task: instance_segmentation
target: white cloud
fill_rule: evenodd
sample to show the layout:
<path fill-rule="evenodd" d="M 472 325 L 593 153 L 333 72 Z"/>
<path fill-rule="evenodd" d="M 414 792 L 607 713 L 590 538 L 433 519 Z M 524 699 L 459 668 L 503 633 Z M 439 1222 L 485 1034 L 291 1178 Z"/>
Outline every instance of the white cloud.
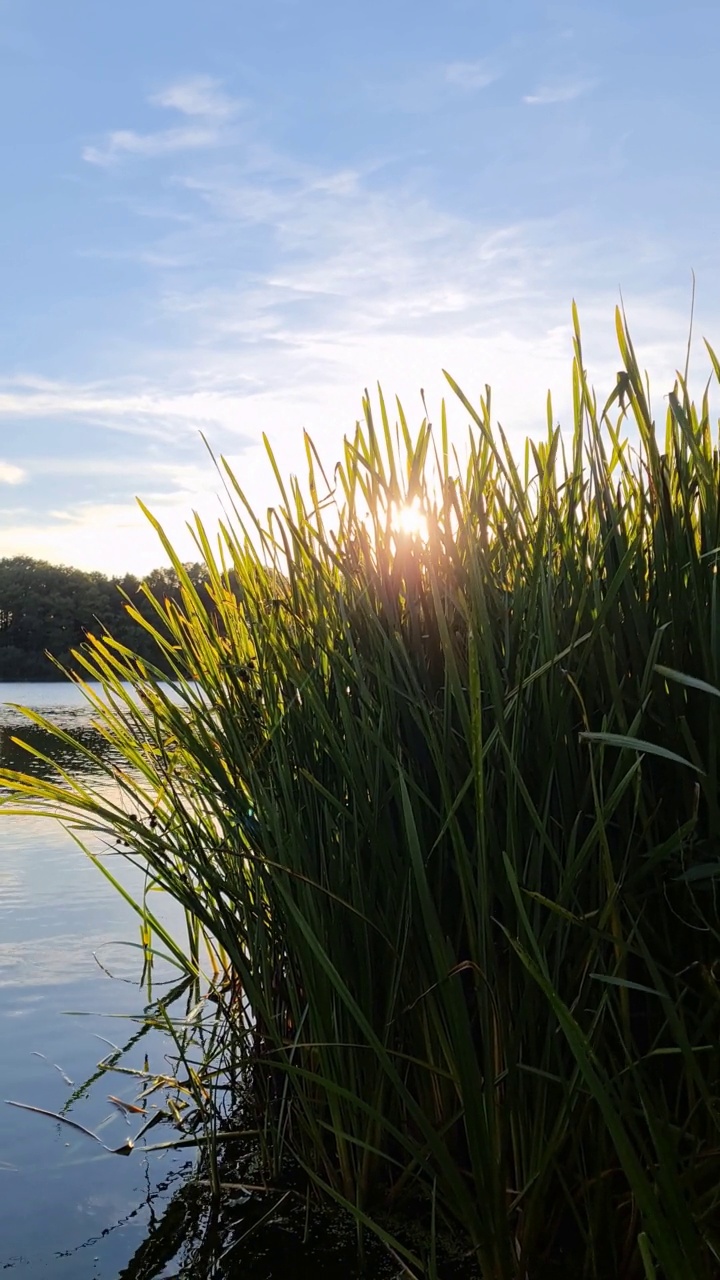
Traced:
<path fill-rule="evenodd" d="M 343 437 L 360 415 L 362 390 L 381 382 L 389 399 L 397 391 L 411 420 L 423 416 L 418 391 L 423 386 L 432 415 L 438 418 L 440 397 L 448 396 L 451 433 L 463 444 L 468 416 L 446 387 L 440 370 L 445 366 L 473 400 L 487 381 L 494 387 L 493 418 L 500 417 L 512 438 L 544 431 L 544 405 L 549 385 L 560 421 L 570 418 L 570 300 L 575 291 L 585 329 L 587 364 L 599 394 L 612 388 L 618 363 L 613 328 L 614 289 L 607 279 L 624 281 L 640 360 L 650 369 L 656 405 L 672 381 L 672 370 L 684 351 L 687 312 L 677 298 L 656 289 L 657 263 L 643 264 L 632 235 L 589 241 L 570 215 L 506 225 L 453 211 L 430 196 L 425 175 L 389 183 L 380 167 L 333 169 L 306 164 L 242 137 L 216 170 L 194 161 L 190 148 L 162 196 L 169 238 L 145 260 L 157 270 L 157 291 L 151 299 L 154 333 L 168 326 L 167 350 L 136 348 L 136 380 L 117 383 L 52 382 L 33 377 L 0 381 L 0 418 L 92 421 L 134 435 L 139 451 L 130 482 L 178 538 L 192 508 L 209 509 L 220 482 L 213 472 L 164 473 L 149 463 L 146 442 L 166 461 L 190 457 L 189 445 L 202 427 L 214 448 L 236 454 L 239 483 L 259 512 L 277 499 L 277 491 L 263 450 L 249 447 L 267 432 L 284 473 L 304 471 L 303 427 L 309 431 L 332 470 Z M 56 523 L 42 527 L 44 513 L 1 533 L 0 547 L 35 547 L 35 553 L 88 567 L 149 568 L 159 559 L 156 539 L 129 503 L 82 505 L 58 482 Z M 231 137 L 221 110 L 202 96 L 217 91 L 207 82 L 190 81 L 165 91 L 161 104 L 180 111 L 216 137 Z M 455 88 L 478 88 L 487 70 L 473 62 L 435 70 L 434 93 L 447 96 Z M 526 100 L 531 105 L 568 101 L 593 87 L 588 82 L 542 87 Z M 197 266 L 209 251 L 227 269 L 211 275 L 228 283 L 199 286 Z M 134 140 L 114 153 L 141 149 Z M 125 367 L 133 367 L 125 346 Z"/>
<path fill-rule="evenodd" d="M 530 227 L 504 242 L 486 245 L 486 275 L 478 268 L 444 286 L 439 277 L 448 259 L 430 277 L 421 246 L 403 262 L 394 302 L 385 296 L 383 278 L 365 277 L 346 299 L 340 298 L 352 278 L 319 262 L 310 281 L 291 268 L 282 284 L 259 287 L 251 299 L 228 290 L 196 297 L 196 348 L 177 352 L 177 366 L 145 397 L 104 398 L 108 426 L 134 427 L 139 398 L 146 417 L 138 430 L 138 457 L 123 459 L 122 495 L 108 502 L 117 463 L 98 465 L 96 493 L 107 500 L 78 501 L 73 495 L 71 471 L 57 475 L 51 502 L 40 510 L 0 514 L 0 555 L 26 554 L 106 572 L 146 572 L 165 558 L 155 534 L 129 496 L 137 492 L 153 512 L 184 559 L 198 558 L 185 523 L 198 510 L 210 535 L 216 529 L 222 485 L 196 433 L 201 420 L 214 451 L 229 454 L 241 487 L 259 514 L 279 500 L 271 466 L 259 442 L 265 431 L 284 475 L 306 473 L 303 430 L 310 432 L 331 477 L 343 434 L 352 433 L 366 386 L 377 410 L 376 385 L 381 383 L 392 420 L 397 393 L 413 430 L 424 414 L 418 390 L 423 387 L 432 419 L 439 422 L 441 397 L 447 398 L 449 431 L 463 461 L 466 457 L 468 416 L 441 375 L 446 367 L 473 403 L 487 381 L 493 387 L 493 420 L 500 420 L 517 448 L 527 434 L 544 436 L 546 390 L 551 387 L 556 419 L 567 426 L 572 420 L 571 379 L 572 341 L 567 288 L 549 289 L 544 275 L 523 279 L 523 258 L 534 250 Z M 684 357 L 688 316 L 665 298 L 629 301 L 629 314 L 640 363 L 650 371 L 653 405 L 661 418 L 663 394 L 672 386 L 674 368 Z M 585 287 L 578 295 L 587 367 L 601 402 L 614 385 L 618 361 L 613 324 L 614 295 Z M 311 284 L 320 289 L 321 310 L 294 324 L 285 308 Z M 17 391 L 12 416 L 48 411 L 47 390 L 34 393 L 30 380 Z M 53 416 L 60 422 L 89 403 L 85 388 L 61 387 Z M 515 297 L 508 297 L 494 274 L 504 252 L 516 254 Z M 148 462 L 140 441 L 149 436 L 164 443 Z M 256 381 L 237 386 L 237 366 L 254 373 Z M 197 392 L 172 390 L 190 377 L 199 386 Z M 707 360 L 697 359 L 698 380 L 705 373 Z M 699 317 L 696 333 L 713 327 Z M 392 267 L 390 244 L 382 270 Z M 259 337 L 256 320 L 266 321 Z"/>
<path fill-rule="evenodd" d="M 195 388 L 192 375 L 182 375 L 178 368 L 173 376 L 174 388 L 160 383 L 142 391 L 112 391 L 105 387 L 75 383 L 54 382 L 29 376 L 19 379 L 0 381 L 0 419 L 90 420 L 95 424 L 139 437 L 146 443 L 177 444 L 183 438 L 196 437 L 199 430 L 211 430 L 223 427 L 237 410 L 243 394 L 255 388 L 252 375 L 235 374 L 232 387 L 225 386 L 222 391 L 204 388 L 201 376 Z M 0 464 L 0 481 L 19 483 L 25 476 L 18 468 Z M 188 387 L 178 386 L 178 381 L 192 384 Z"/>
<path fill-rule="evenodd" d="M 542 106 L 569 102 L 584 96 L 597 86 L 597 80 L 580 80 L 568 82 L 542 85 L 532 94 L 524 96 L 522 100 L 525 104 L 533 106 Z"/>
<path fill-rule="evenodd" d="M 362 388 L 380 378 L 388 388 L 413 397 L 420 386 L 442 395 L 441 367 L 449 367 L 470 390 L 489 381 L 497 386 L 505 420 L 522 432 L 540 420 L 547 384 L 567 386 L 571 352 L 569 304 L 574 291 L 593 308 L 592 325 L 604 333 L 600 374 L 614 370 L 613 310 L 617 297 L 597 265 L 611 257 L 614 276 L 638 296 L 639 263 L 634 244 L 589 242 L 563 217 L 499 226 L 441 209 L 412 181 L 381 189 L 374 171 L 320 169 L 263 148 L 238 148 L 233 167 L 200 176 L 189 166 L 181 181 L 184 201 L 194 193 L 199 210 L 187 225 L 172 233 L 175 261 L 193 264 L 210 242 L 219 260 L 235 264 L 232 285 L 198 286 L 196 272 L 175 269 L 170 283 L 159 268 L 159 306 L 174 335 L 172 352 L 154 353 L 155 370 L 143 392 L 90 385 L 0 385 L 0 416 L 80 416 L 170 444 L 202 428 L 221 449 L 239 432 L 255 442 L 264 429 L 281 445 L 289 466 L 303 464 L 295 449 L 303 425 L 335 442 L 357 417 Z M 656 352 L 661 332 L 682 335 L 685 313 L 675 310 L 656 292 L 651 331 Z M 253 252 L 256 234 L 263 252 Z"/>
<path fill-rule="evenodd" d="M 99 570 L 107 574 L 131 572 L 142 574 L 168 559 L 157 535 L 135 501 L 129 499 L 125 502 L 74 502 L 72 508 L 59 508 L 41 514 L 25 512 L 4 524 L 0 522 L 0 558 L 27 555 L 88 570 Z M 208 468 L 204 474 L 202 487 L 152 495 L 144 491 L 142 496 L 161 524 L 176 549 L 184 560 L 199 559 L 198 549 L 187 528 L 187 520 L 193 510 L 198 510 L 211 533 L 221 513 L 215 490 L 219 487 Z"/>
<path fill-rule="evenodd" d="M 109 457 L 97 456 L 83 457 L 42 455 L 32 458 L 32 472 L 33 480 L 40 476 L 61 477 L 81 477 L 100 478 L 112 480 L 126 480 L 133 475 L 134 469 L 137 465 L 137 456 L 128 454 L 120 457 Z M 175 477 L 178 472 L 177 464 L 155 461 L 145 458 L 142 464 L 143 475 L 148 483 L 151 478 L 164 480 L 170 476 Z"/>
<path fill-rule="evenodd" d="M 150 101 L 153 105 L 176 110 L 188 116 L 195 116 L 220 122 L 233 118 L 239 111 L 241 104 L 222 92 L 217 81 L 209 77 L 198 76 L 171 85 L 151 97 Z"/>
<path fill-rule="evenodd" d="M 219 143 L 219 135 L 215 129 L 203 127 L 189 127 L 164 130 L 145 134 L 124 130 L 111 132 L 102 147 L 88 146 L 83 149 L 82 158 L 88 163 L 106 167 L 111 165 L 124 155 L 133 155 L 145 158 L 153 158 L 175 153 L 213 147 Z"/>
<path fill-rule="evenodd" d="M 210 148 L 219 145 L 225 137 L 222 127 L 237 115 L 242 106 L 240 101 L 232 98 L 222 92 L 217 81 L 205 76 L 197 76 L 171 85 L 150 97 L 149 101 L 152 106 L 176 111 L 198 123 L 143 134 L 130 130 L 118 130 L 110 133 L 102 146 L 86 146 L 81 154 L 86 162 L 101 166 L 109 166 L 124 156 L 131 155 L 147 158 L 153 158 L 181 152 Z"/>
<path fill-rule="evenodd" d="M 0 484 L 17 485 L 21 483 L 26 479 L 26 472 L 18 466 L 0 461 Z"/>
<path fill-rule="evenodd" d="M 474 92 L 487 87 L 499 78 L 500 73 L 483 61 L 458 61 L 446 65 L 443 69 L 444 78 L 447 83 L 466 92 Z"/>

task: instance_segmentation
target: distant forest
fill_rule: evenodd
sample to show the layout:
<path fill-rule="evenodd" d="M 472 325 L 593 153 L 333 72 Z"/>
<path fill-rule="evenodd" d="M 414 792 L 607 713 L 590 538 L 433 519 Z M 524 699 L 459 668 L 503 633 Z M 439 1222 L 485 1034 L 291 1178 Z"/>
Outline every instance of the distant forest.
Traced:
<path fill-rule="evenodd" d="M 51 654 L 66 667 L 72 666 L 71 650 L 82 645 L 87 632 L 100 633 L 105 629 L 115 638 L 158 665 L 158 650 L 142 627 L 128 615 L 124 593 L 144 616 L 157 619 L 151 604 L 141 591 L 143 581 L 158 600 L 180 597 L 177 576 L 172 568 L 156 569 L 142 580 L 132 575 L 112 579 L 98 572 L 87 572 L 26 557 L 0 558 L 0 681 L 52 681 L 62 677 L 47 655 Z M 204 565 L 192 564 L 186 566 L 195 586 L 202 587 L 206 580 Z"/>

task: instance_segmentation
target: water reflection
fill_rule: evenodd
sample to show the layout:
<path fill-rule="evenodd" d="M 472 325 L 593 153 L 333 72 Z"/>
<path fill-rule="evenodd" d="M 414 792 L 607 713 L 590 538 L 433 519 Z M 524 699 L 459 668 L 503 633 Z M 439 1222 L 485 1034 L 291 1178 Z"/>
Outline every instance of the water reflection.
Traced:
<path fill-rule="evenodd" d="M 87 1136 L 48 1116 L 6 1107 L 0 1101 L 0 1270 L 31 1280 L 165 1280 L 182 1276 L 195 1280 L 243 1275 L 247 1280 L 304 1279 L 346 1280 L 356 1272 L 357 1245 L 353 1230 L 339 1228 L 336 1215 L 308 1215 L 304 1196 L 242 1190 L 257 1181 L 253 1152 L 232 1155 L 233 1182 L 218 1211 L 211 1202 L 208 1188 L 189 1178 L 188 1153 L 134 1151 L 129 1157 L 109 1155 Z M 156 1029 L 156 1010 L 140 980 L 139 919 L 60 826 L 40 817 L 0 814 L 0 1096 L 74 1119 L 115 1149 L 137 1132 L 159 1101 L 151 1096 L 140 1105 L 144 1113 L 124 1112 L 111 1097 L 137 1107 L 141 1081 L 174 1071 L 170 1041 Z M 45 776 L 51 767 L 16 745 L 16 736 L 97 785 L 102 768 L 6 706 L 0 706 L 0 756 L 4 767 Z M 92 711 L 74 685 L 0 686 L 0 701 L 27 704 L 62 725 L 103 762 L 111 761 L 110 748 L 91 725 Z M 191 995 L 170 985 L 178 976 L 169 964 L 153 972 L 153 996 L 162 995 L 171 1010 Z M 112 870 L 137 897 L 142 893 L 142 874 L 114 853 Z M 183 914 L 156 895 L 152 907 L 172 932 L 181 937 Z M 371 1263 L 372 1275 L 384 1274 L 385 1255 Z M 164 1132 L 155 1128 L 143 1141 L 154 1142 Z"/>
<path fill-rule="evenodd" d="M 168 1040 L 155 1029 L 138 1036 L 148 995 L 140 985 L 139 919 L 60 826 L 46 818 L 0 814 L 0 1096 L 68 1115 L 99 1134 L 108 1146 L 121 1146 L 129 1131 L 125 1116 L 107 1100 L 110 1092 L 130 1101 L 136 1080 L 123 1074 L 112 1081 L 96 1065 L 112 1043 L 129 1043 L 124 1063 L 129 1070 L 167 1072 Z M 29 1280 L 50 1276 L 75 1280 L 80 1275 L 113 1280 L 141 1245 L 149 1214 L 147 1187 L 151 1185 L 154 1217 L 162 1213 L 175 1172 L 186 1168 L 187 1154 L 144 1157 L 139 1150 L 127 1159 L 109 1156 L 88 1138 L 44 1116 L 9 1108 L 0 1103 L 0 1269 L 17 1270 Z M 42 776 L 50 767 L 21 749 L 12 739 L 21 736 L 38 751 L 87 778 L 97 777 L 100 768 L 6 706 L 0 707 L 0 750 L 3 766 Z M 27 704 L 62 725 L 101 759 L 108 759 L 107 743 L 90 727 L 91 709 L 74 686 L 67 684 L 0 687 L 0 701 Z M 118 857 L 113 862 L 130 891 L 142 892 L 142 875 Z M 179 931 L 183 920 L 171 903 L 156 904 L 172 931 Z M 176 972 L 169 965 L 158 965 L 153 976 L 160 992 Z"/>
<path fill-rule="evenodd" d="M 3 724 L 0 730 L 0 757 L 3 768 L 45 778 L 54 776 L 52 765 L 41 759 L 35 753 L 47 754 L 51 747 L 53 761 L 64 769 L 90 777 L 102 774 L 103 764 L 111 761 L 112 755 L 109 745 L 103 737 L 78 716 L 63 718 L 63 727 L 68 729 L 85 750 L 97 757 L 97 761 L 90 759 L 83 751 L 75 750 L 68 744 L 58 739 L 51 739 L 45 730 L 26 720 L 19 720 L 17 724 Z M 27 744 L 29 751 L 22 746 L 18 739 Z"/>
<path fill-rule="evenodd" d="M 262 1196 L 242 1192 L 239 1187 L 227 1193 L 219 1209 L 214 1206 L 206 1188 L 188 1180 L 174 1192 L 161 1217 L 154 1212 L 142 1243 L 117 1280 L 150 1280 L 162 1276 L 192 1277 L 198 1280 L 226 1280 L 241 1275 L 246 1280 L 347 1280 L 364 1275 L 379 1280 L 397 1280 L 398 1266 L 371 1240 L 367 1241 L 363 1266 L 359 1263 L 357 1238 L 352 1224 L 335 1213 L 315 1211 L 308 1218 L 306 1198 L 291 1191 L 275 1192 Z M 172 1271 L 164 1270 L 172 1262 Z"/>
<path fill-rule="evenodd" d="M 49 756 L 57 765 L 82 777 L 95 778 L 103 774 L 104 766 L 115 762 L 116 756 L 110 744 L 93 726 L 94 709 L 78 687 L 68 682 L 55 684 L 0 685 L 0 761 L 4 768 L 30 774 L 35 777 L 54 777 L 54 772 L 51 764 L 35 755 Z M 22 713 L 21 707 L 27 707 L 58 725 L 80 744 L 81 750 L 76 750 L 68 743 L 50 735 Z M 30 750 L 26 750 L 20 743 L 25 743 Z"/>

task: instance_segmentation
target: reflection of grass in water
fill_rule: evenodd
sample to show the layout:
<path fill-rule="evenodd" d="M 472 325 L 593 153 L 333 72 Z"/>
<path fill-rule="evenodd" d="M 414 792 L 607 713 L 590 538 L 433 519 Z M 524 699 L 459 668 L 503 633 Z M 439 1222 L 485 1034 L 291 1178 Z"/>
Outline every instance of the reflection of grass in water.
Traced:
<path fill-rule="evenodd" d="M 150 1177 L 151 1164 L 146 1165 L 147 1193 L 144 1200 L 115 1223 L 104 1227 L 102 1237 L 112 1234 L 146 1211 L 148 1219 L 143 1241 L 119 1275 L 118 1280 L 154 1280 L 170 1262 L 181 1268 L 176 1274 L 201 1280 L 212 1274 L 226 1275 L 239 1266 L 247 1280 L 273 1275 L 292 1275 L 296 1280 L 321 1274 L 332 1280 L 359 1275 L 356 1231 L 351 1215 L 315 1211 L 309 1220 L 307 1194 L 292 1185 L 260 1185 L 263 1163 L 257 1132 L 245 1129 L 241 1152 L 237 1136 L 218 1134 L 216 1159 L 223 1172 L 222 1201 L 212 1194 L 210 1180 L 197 1175 L 208 1171 L 207 1159 L 175 1169 L 159 1180 Z M 121 1082 L 125 1095 L 130 1085 L 133 1099 L 129 1118 L 134 1128 L 156 1122 L 150 1109 L 153 1098 L 160 1097 L 157 1114 L 172 1131 L 129 1152 L 129 1159 L 142 1159 L 143 1153 L 197 1145 L 204 1152 L 203 1120 L 209 1121 L 207 1085 L 214 1055 L 205 1019 L 199 1018 L 196 986 L 186 978 L 139 1014 L 121 1020 L 141 1023 L 119 1046 L 107 1041 L 110 1051 L 88 1078 L 75 1087 L 55 1119 L 67 1118 L 79 1102 L 88 1101 L 94 1086 L 111 1087 L 113 1077 Z M 147 1052 L 143 1068 L 128 1067 L 127 1060 L 157 1030 L 168 1032 L 177 1050 L 177 1060 L 163 1075 L 151 1072 Z M 379 1277 L 397 1274 L 385 1251 L 370 1247 L 372 1274 Z M 62 1256 L 79 1253 L 97 1244 L 101 1237 L 93 1237 Z M 194 1111 L 185 1109 L 193 1098 L 200 1104 Z M 95 1127 L 98 1140 L 108 1120 Z M 194 1066 L 198 1072 L 197 1081 L 189 1079 Z M 166 1203 L 167 1190 L 175 1185 L 174 1192 Z"/>
<path fill-rule="evenodd" d="M 284 1277 L 300 1280 L 345 1280 L 369 1275 L 378 1280 L 398 1280 L 398 1266 L 376 1244 L 366 1247 L 363 1260 L 359 1259 L 356 1229 L 350 1214 L 314 1210 L 309 1226 L 305 1198 L 284 1192 L 244 1196 L 229 1192 L 220 1205 L 212 1199 L 207 1189 L 192 1180 L 176 1191 L 162 1216 L 151 1220 L 146 1237 L 117 1280 L 156 1280 L 170 1262 L 178 1269 L 171 1273 L 186 1280 L 205 1280 L 209 1277 L 243 1276 L 243 1280 L 266 1280 Z M 453 1280 L 449 1267 L 443 1272 L 447 1280 Z"/>
<path fill-rule="evenodd" d="M 130 1155 L 149 1131 L 161 1124 L 170 1125 L 175 1132 L 155 1146 L 170 1149 L 175 1145 L 196 1145 L 196 1138 L 188 1137 L 204 1120 L 204 1094 L 199 1093 L 193 1071 L 188 1065 L 188 1044 L 197 1045 L 198 1033 L 194 1025 L 189 1029 L 187 1017 L 190 1007 L 186 999 L 178 1016 L 173 1012 L 188 994 L 195 994 L 191 978 L 184 978 L 162 997 L 147 1007 L 142 1015 L 111 1015 L 124 1022 L 141 1023 L 121 1046 L 109 1042 L 111 1051 L 98 1062 L 97 1069 L 74 1089 L 59 1112 L 51 1111 L 35 1102 L 24 1100 L 7 1100 L 6 1104 L 53 1120 L 103 1145 L 113 1155 Z M 178 1063 L 187 1071 L 167 1069 L 159 1073 L 150 1069 L 147 1044 L 143 1066 L 139 1068 L 128 1065 L 128 1058 L 147 1037 L 159 1030 L 165 1035 L 170 1031 L 178 1053 Z M 133 1098 L 121 1098 L 111 1093 L 107 1099 L 116 1110 L 92 1130 L 72 1113 L 78 1102 L 88 1100 L 94 1085 L 103 1080 L 104 1087 L 121 1087 L 113 1081 L 120 1079 L 124 1093 L 130 1087 L 134 1092 Z M 128 1135 L 119 1147 L 110 1147 L 100 1135 L 119 1110 L 134 1127 L 134 1135 Z M 51 1063 L 68 1085 L 73 1084 L 58 1064 Z M 197 1096 L 201 1111 L 190 1109 L 190 1103 Z"/>
<path fill-rule="evenodd" d="M 134 1022 L 140 1021 L 140 1025 L 120 1047 L 108 1041 L 111 1051 L 102 1058 L 95 1071 L 75 1088 L 63 1106 L 62 1113 L 68 1114 L 77 1102 L 87 1098 L 94 1084 L 101 1080 L 106 1080 L 109 1072 L 122 1063 L 132 1051 L 145 1041 L 150 1034 L 157 1029 L 160 1007 L 170 1008 L 192 989 L 191 979 L 185 978 L 179 982 L 159 1000 L 146 1007 L 143 1015 L 134 1015 L 130 1020 Z M 149 1076 L 149 1067 L 145 1072 Z"/>
<path fill-rule="evenodd" d="M 104 1240 L 126 1227 L 135 1220 L 146 1215 L 148 1220 L 147 1232 L 143 1243 L 125 1268 L 120 1272 L 118 1280 L 153 1280 L 162 1275 L 165 1264 L 174 1258 L 182 1244 L 182 1239 L 174 1236 L 173 1229 L 178 1217 L 177 1212 L 170 1212 L 173 1201 L 182 1190 L 193 1185 L 186 1182 L 192 1166 L 187 1165 L 181 1168 L 169 1171 L 162 1180 L 154 1185 L 151 1179 L 149 1166 L 145 1168 L 146 1194 L 142 1200 L 115 1222 L 107 1224 L 100 1235 L 92 1236 L 73 1248 L 65 1250 L 59 1256 L 66 1258 L 85 1254 L 88 1250 L 95 1249 Z M 166 1211 L 162 1213 L 162 1207 L 166 1203 L 168 1190 L 171 1191 L 171 1199 Z M 167 1226 L 163 1226 L 167 1211 L 171 1214 Z M 206 1280 L 206 1276 L 198 1275 L 196 1280 Z M 176 1192 L 170 1189 L 180 1184 Z"/>
<path fill-rule="evenodd" d="M 143 1200 L 116 1222 L 62 1256 L 82 1254 L 138 1218 L 147 1217 L 142 1242 L 118 1274 L 117 1280 L 156 1280 L 168 1274 L 186 1280 L 205 1280 L 240 1275 L 246 1280 L 348 1280 L 363 1275 L 378 1280 L 398 1280 L 398 1267 L 378 1247 L 366 1249 L 364 1263 L 359 1262 L 357 1238 L 351 1216 L 316 1212 L 308 1224 L 307 1207 L 302 1197 L 288 1197 L 287 1192 L 242 1195 L 235 1191 L 226 1195 L 221 1205 L 214 1201 L 207 1187 L 191 1176 L 192 1165 L 173 1170 L 158 1183 L 146 1172 L 147 1190 Z M 446 1271 L 447 1280 L 452 1280 L 452 1272 Z"/>
<path fill-rule="evenodd" d="M 49 756 L 53 763 L 84 776 L 102 777 L 103 766 L 67 741 L 60 741 L 43 728 L 22 722 L 18 719 L 17 725 L 10 726 L 3 724 L 0 728 L 0 763 L 4 769 L 26 772 L 32 776 L 42 779 L 49 779 L 54 775 L 52 766 L 39 756 Z M 112 749 L 99 733 L 83 723 L 62 722 L 79 745 L 93 755 L 109 762 L 113 756 Z M 31 754 L 22 746 L 22 742 L 27 743 L 31 750 L 41 755 Z"/>

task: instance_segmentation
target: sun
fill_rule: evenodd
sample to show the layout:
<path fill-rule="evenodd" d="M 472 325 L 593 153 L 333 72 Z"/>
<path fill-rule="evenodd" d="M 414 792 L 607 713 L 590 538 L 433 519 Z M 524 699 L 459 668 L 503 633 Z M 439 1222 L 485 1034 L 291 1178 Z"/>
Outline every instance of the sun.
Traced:
<path fill-rule="evenodd" d="M 391 520 L 392 526 L 397 534 L 427 542 L 429 534 L 427 517 L 416 497 L 412 502 L 401 506 L 393 504 L 391 511 Z"/>

